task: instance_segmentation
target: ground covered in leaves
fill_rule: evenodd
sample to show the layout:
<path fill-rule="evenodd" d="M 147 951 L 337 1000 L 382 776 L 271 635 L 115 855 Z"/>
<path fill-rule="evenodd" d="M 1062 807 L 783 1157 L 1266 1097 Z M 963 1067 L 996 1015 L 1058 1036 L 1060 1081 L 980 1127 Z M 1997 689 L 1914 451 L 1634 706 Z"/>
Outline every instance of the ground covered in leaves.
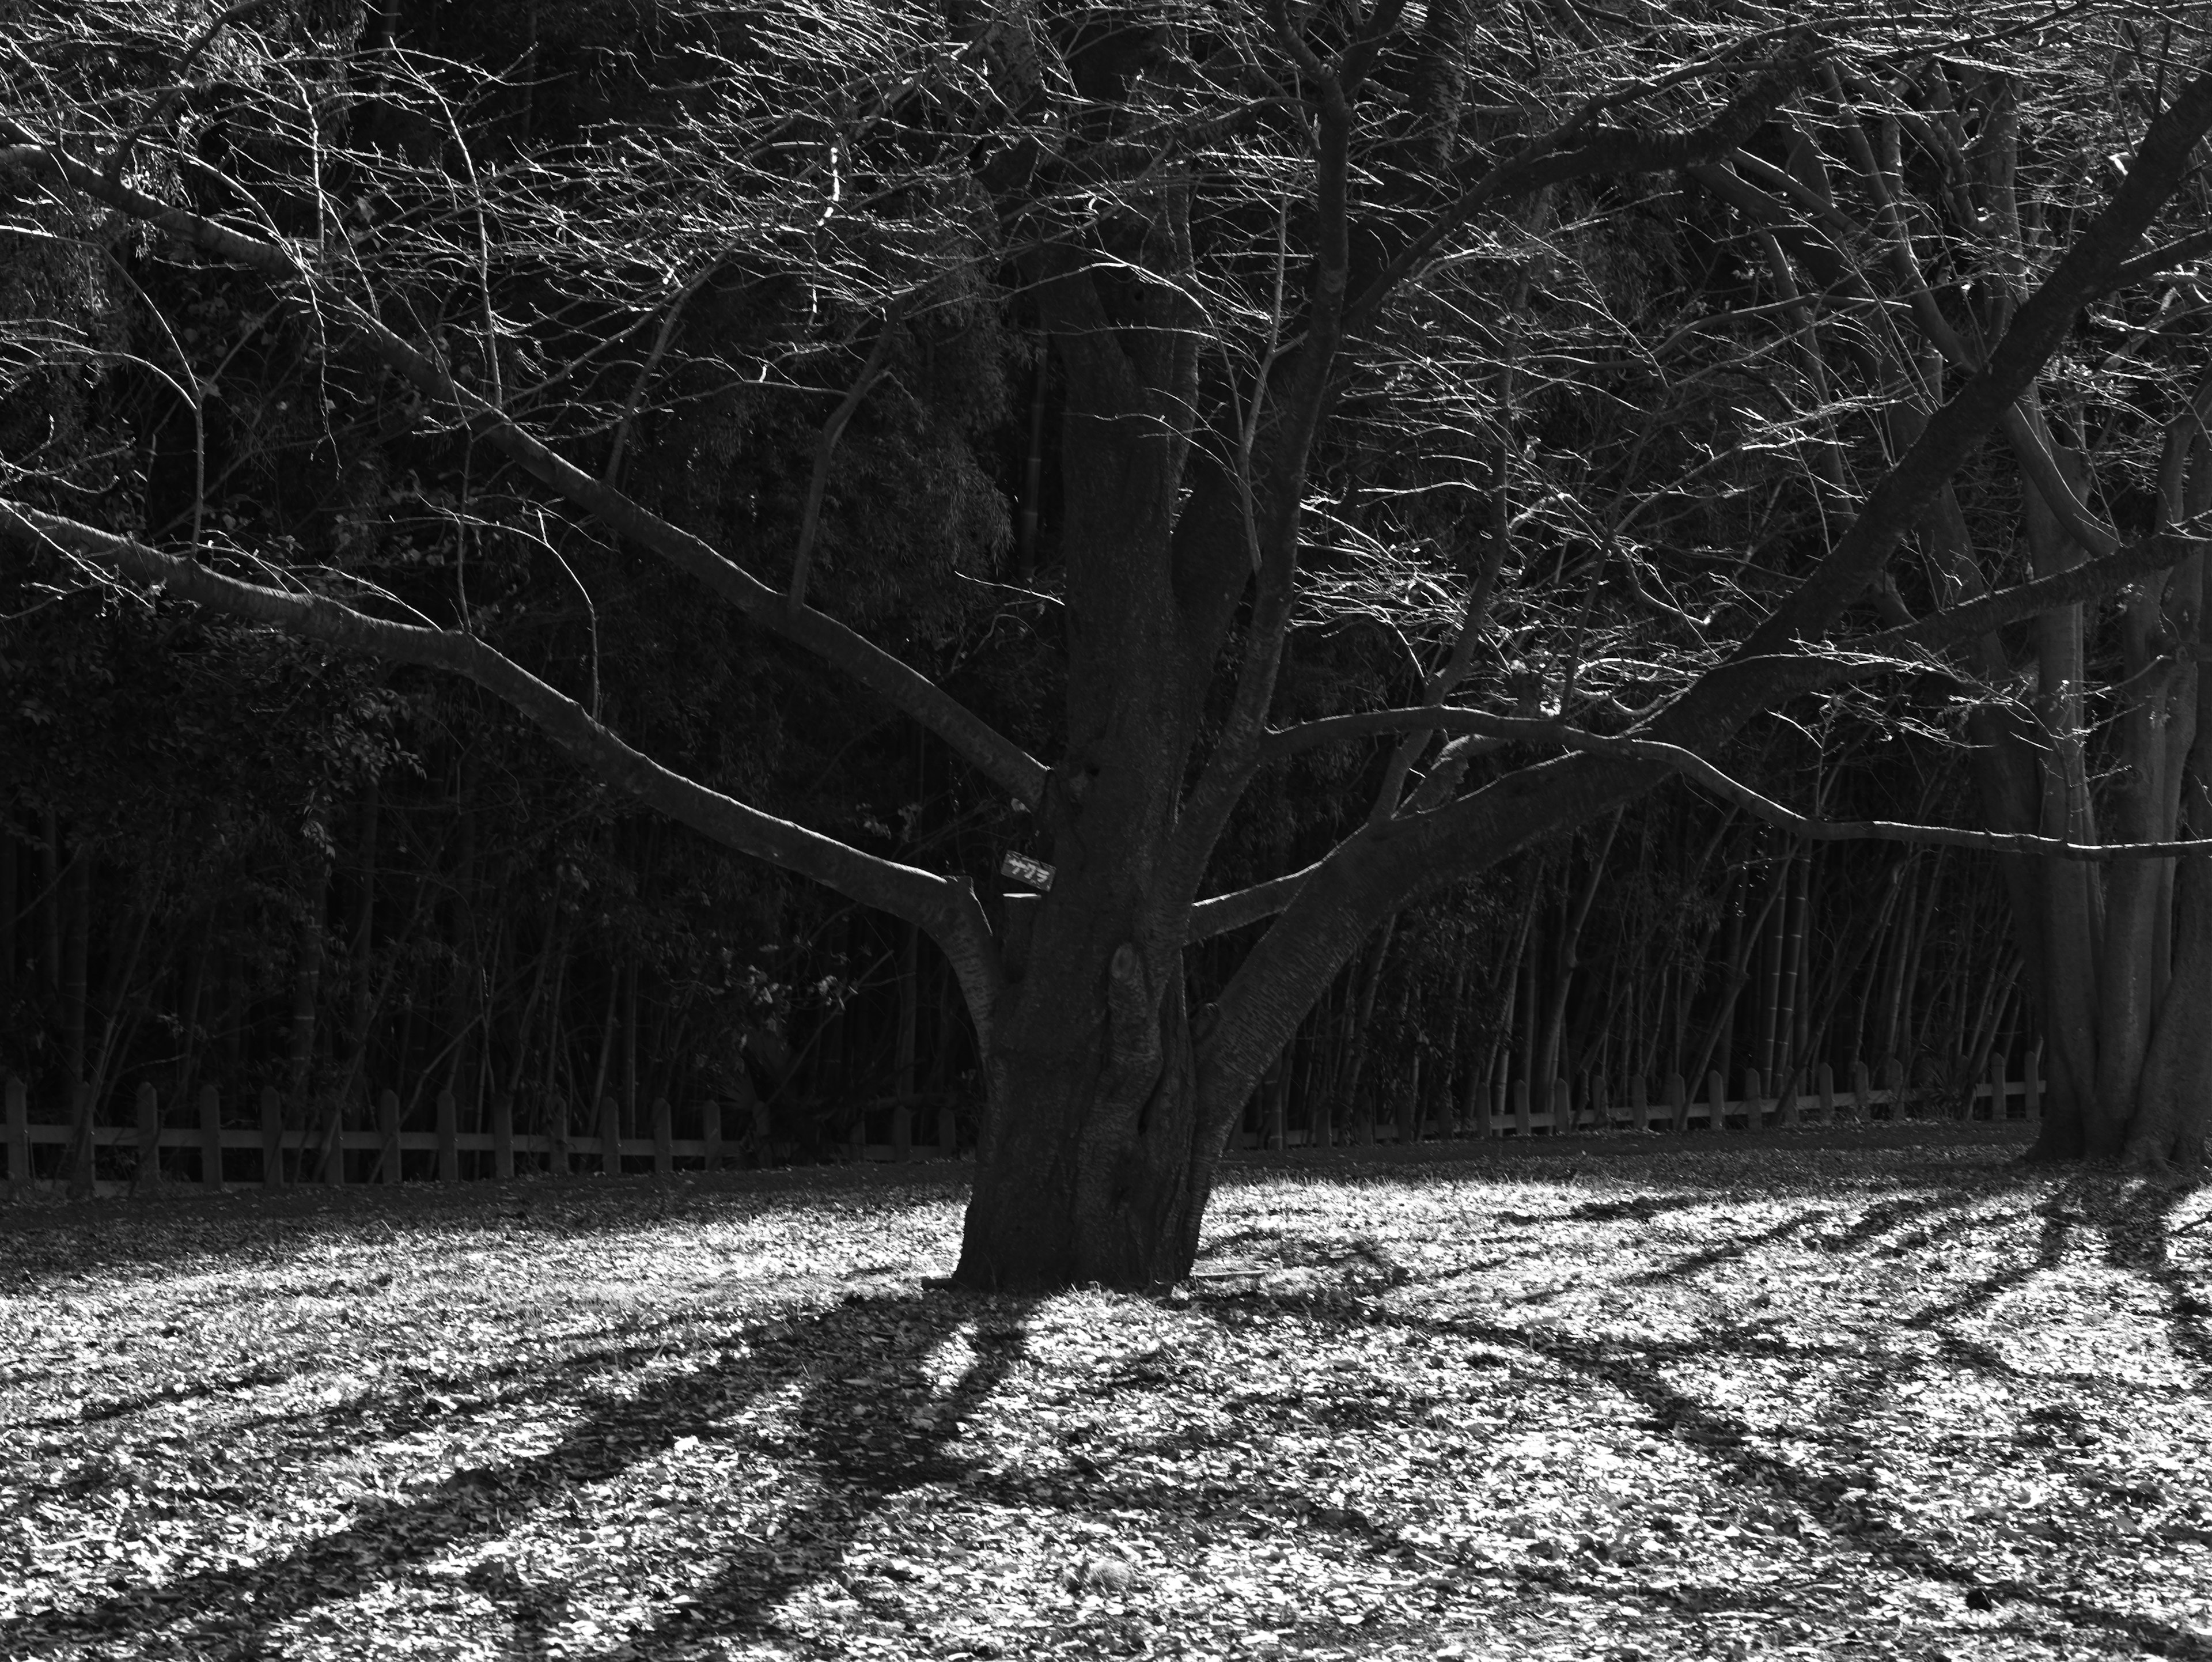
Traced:
<path fill-rule="evenodd" d="M 952 1180 L 885 1175 L 495 1187 L 15 1207 L 0 1223 L 0 1657 L 2212 1657 L 2212 1195 L 2017 1166 L 2009 1148 L 1692 1152 L 1235 1173 L 1218 1199 L 1201 1277 L 1171 1298 L 981 1299 L 924 1288 L 952 1260 L 960 1196 Z"/>

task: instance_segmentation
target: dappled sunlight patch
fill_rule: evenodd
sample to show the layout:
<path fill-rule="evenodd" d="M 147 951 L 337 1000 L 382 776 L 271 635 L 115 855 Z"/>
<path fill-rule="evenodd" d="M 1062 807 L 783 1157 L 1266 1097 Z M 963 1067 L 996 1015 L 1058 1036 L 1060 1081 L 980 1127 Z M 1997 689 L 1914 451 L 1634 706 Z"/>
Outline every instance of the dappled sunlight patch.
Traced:
<path fill-rule="evenodd" d="M 155 1232 L 71 1269 L 36 1231 L 0 1237 L 24 1262 L 0 1312 L 31 1338 L 1 1381 L 1 1654 L 82 1659 L 177 1655 L 546 1657 L 1565 1657 L 2212 1654 L 2212 1496 L 2200 1303 L 2212 1254 L 2203 1198 L 1942 1158 L 1818 1153 L 1393 1171 L 1391 1175 L 1237 1172 L 1224 1186 L 1197 1278 L 1164 1300 L 1085 1290 L 1030 1300 L 925 1291 L 957 1251 L 957 1209 L 942 1184 L 825 1193 L 522 1184 L 431 1210 L 358 1199 L 300 1219 L 182 1208 L 192 1248 L 173 1287 L 154 1275 Z"/>

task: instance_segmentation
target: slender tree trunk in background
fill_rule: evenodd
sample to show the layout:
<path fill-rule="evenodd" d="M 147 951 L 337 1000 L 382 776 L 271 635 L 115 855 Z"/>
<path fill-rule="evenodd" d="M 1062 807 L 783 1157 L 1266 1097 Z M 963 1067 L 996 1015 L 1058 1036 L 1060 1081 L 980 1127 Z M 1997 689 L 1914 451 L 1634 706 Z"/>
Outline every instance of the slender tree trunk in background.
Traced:
<path fill-rule="evenodd" d="M 1409 959 L 1407 965 L 1397 1008 L 1391 1027 L 1393 1052 L 1409 1057 L 1408 1077 L 1400 1084 L 1401 1095 L 1394 1118 L 1400 1141 L 1411 1141 L 1418 1128 L 1418 1105 L 1421 1070 L 1421 1049 L 1414 1026 L 1415 965 Z M 1382 1084 L 1382 1074 L 1378 1070 L 1377 1087 Z"/>
<path fill-rule="evenodd" d="M 359 836 L 356 876 L 358 886 L 356 917 L 349 948 L 349 977 L 352 1007 L 349 1036 L 356 1048 L 365 1043 L 364 1032 L 370 1001 L 370 961 L 378 885 L 380 786 L 374 775 L 366 782 L 359 810 Z"/>
<path fill-rule="evenodd" d="M 1913 1059 L 1903 1052 L 1916 1050 L 1917 1032 L 1913 1018 L 1920 993 L 1923 959 L 1936 919 L 1941 914 L 1940 901 L 1948 869 L 1948 849 L 1937 849 L 1923 902 L 1911 920 L 1911 953 L 1900 977 L 1897 990 L 1897 1043 L 1903 1048 L 1887 1053 L 1900 1056 L 1909 1062 Z"/>
<path fill-rule="evenodd" d="M 447 1035 L 453 1050 L 447 1085 L 459 1096 L 466 1082 L 476 1078 L 477 1023 L 484 979 L 483 942 L 477 907 L 478 852 L 474 764 L 471 752 L 464 749 L 455 765 L 455 806 L 458 826 L 451 894 L 447 905 L 447 940 L 451 953 L 447 1003 Z M 423 1081 L 416 1089 L 426 1092 L 431 1087 Z"/>
<path fill-rule="evenodd" d="M 634 959 L 622 971 L 623 1011 L 620 1025 L 623 1046 L 623 1068 L 621 1121 L 627 1135 L 637 1135 L 637 1095 L 640 1039 L 640 967 Z"/>
<path fill-rule="evenodd" d="M 1534 1076 L 1547 1082 L 1558 1074 L 1563 1050 L 1567 1008 L 1579 965 L 1579 942 L 1602 880 L 1623 814 L 1617 811 L 1611 818 L 1592 855 L 1587 877 L 1580 894 L 1565 914 L 1555 947 L 1554 976 L 1549 1009 L 1546 1012 L 1539 1069 Z"/>
<path fill-rule="evenodd" d="M 1788 914 L 1781 932 L 1781 976 L 1777 995 L 1778 1009 L 1776 1020 L 1778 1057 L 1770 1071 L 1777 1076 L 1770 1082 L 1770 1091 L 1779 1092 L 1788 1075 L 1805 1062 L 1800 1039 L 1799 1006 L 1808 897 L 1810 848 L 1795 846 L 1789 863 Z"/>
<path fill-rule="evenodd" d="M 1735 873 L 1724 904 L 1725 933 L 1722 938 L 1720 961 L 1722 980 L 1714 1010 L 1696 1065 L 1685 1075 L 1692 1081 L 1702 1081 L 1714 1065 L 1725 1075 L 1729 1065 L 1736 981 L 1741 971 L 1747 935 L 1755 936 L 1756 930 L 1747 930 L 1745 916 L 1746 895 L 1751 879 L 1748 867 Z"/>
<path fill-rule="evenodd" d="M 1758 1026 L 1758 1067 L 1764 1093 L 1773 1093 L 1779 1064 L 1778 1044 L 1781 1032 L 1782 991 L 1789 916 L 1793 905 L 1794 851 L 1786 848 L 1773 876 L 1782 904 L 1771 905 L 1761 941 L 1761 980 Z"/>
<path fill-rule="evenodd" d="M 1874 921 L 1838 970 L 1831 994 L 1832 1005 L 1838 1004 L 1856 986 L 1852 1022 L 1839 1060 L 1844 1068 L 1863 1057 L 1869 1014 L 1893 928 L 1893 915 L 1899 899 L 1906 892 L 1911 874 L 1908 858 L 1889 867 L 1884 898 Z"/>
<path fill-rule="evenodd" d="M 1464 950 L 1458 952 L 1447 1002 L 1446 1026 L 1438 1054 L 1435 1087 L 1442 1135 L 1449 1135 L 1455 1099 L 1454 1087 L 1461 1071 L 1460 1038 L 1469 953 Z"/>
<path fill-rule="evenodd" d="M 551 971 L 560 949 L 562 922 L 557 893 L 548 902 L 544 931 L 531 989 L 516 1020 L 514 1032 L 512 1064 L 506 1095 L 515 1103 L 525 1099 L 526 1075 L 532 1052 L 531 1039 L 533 1021 L 539 1008 L 544 1005 Z M 549 1014 L 549 1032 L 552 1021 Z"/>
<path fill-rule="evenodd" d="M 1719 1048 L 1731 1042 L 1741 993 L 1750 980 L 1748 959 L 1752 947 L 1765 928 L 1767 917 L 1777 904 L 1778 893 L 1770 886 L 1757 917 L 1747 917 L 1744 909 L 1751 886 L 1751 872 L 1747 867 L 1738 889 L 1737 910 L 1731 916 L 1730 944 L 1720 1004 L 1695 1069 L 1686 1077 L 1702 1080 L 1715 1068 L 1725 1076 L 1732 1057 L 1732 1048 Z M 1719 1049 L 1719 1061 L 1715 1061 L 1715 1050 Z"/>
<path fill-rule="evenodd" d="M 331 874 L 327 863 L 318 862 L 310 874 L 307 890 L 303 898 L 294 971 L 286 1097 L 295 1115 L 303 1113 L 314 1059 L 318 1002 L 325 956 L 325 911 Z"/>
<path fill-rule="evenodd" d="M 1039 350 L 1032 382 L 1027 450 L 1018 525 L 1017 553 L 1017 580 L 1025 587 L 1034 581 L 1042 485 L 1049 359 L 1047 350 Z"/>
<path fill-rule="evenodd" d="M 1491 1030 L 1490 1047 L 1479 1076 L 1470 1079 L 1465 1112 L 1470 1122 L 1480 1119 L 1475 1093 L 1501 1090 L 1510 1070 L 1510 1055 L 1522 963 L 1541 892 L 1541 864 L 1531 874 L 1530 887 L 1505 965 L 1498 979 L 1500 1001 Z"/>
<path fill-rule="evenodd" d="M 17 839 L 3 822 L 0 822 L 0 1022 L 4 1022 L 14 1000 L 18 958 L 17 923 L 20 904 Z"/>
<path fill-rule="evenodd" d="M 1820 872 L 1817 844 L 1808 844 L 1804 850 L 1796 954 L 1791 966 L 1790 995 L 1793 1024 L 1790 1032 L 1790 1066 L 1794 1068 L 1810 1068 L 1819 1059 L 1813 1044 L 1813 922 L 1816 915 Z"/>
<path fill-rule="evenodd" d="M 554 1102 L 557 1093 L 560 1070 L 563 1065 L 567 1038 L 562 1023 L 563 1006 L 562 996 L 569 957 L 564 947 L 556 953 L 552 990 L 547 1003 L 544 1069 L 534 1121 L 542 1135 L 556 1135 Z"/>
<path fill-rule="evenodd" d="M 1395 916 L 1385 923 L 1359 978 L 1352 1021 L 1347 1037 L 1348 1051 L 1346 1081 L 1340 1105 L 1358 1141 L 1372 1142 L 1372 1116 L 1363 1111 L 1359 1099 L 1372 1027 L 1374 1008 L 1397 922 Z"/>
<path fill-rule="evenodd" d="M 911 1099 L 916 1093 L 916 1058 L 920 992 L 920 930 L 911 924 L 901 924 L 897 991 L 898 1005 L 894 1052 L 894 1092 L 902 1100 L 896 1112 L 902 1116 L 911 1114 Z"/>
<path fill-rule="evenodd" d="M 341 1098 L 349 1098 L 357 1087 L 365 1113 L 371 1090 L 371 1049 L 375 1014 L 383 1001 L 374 989 L 374 928 L 380 876 L 380 783 L 373 774 L 365 782 L 360 805 L 356 869 L 356 891 L 355 918 L 344 965 L 350 1006 L 343 1041 L 350 1051 L 346 1084 L 341 1087 Z M 343 1115 L 351 1104 L 342 1099 L 334 1111 Z M 287 1092 L 298 1106 L 299 1087 Z M 332 1050 L 342 1040 L 334 1034 Z"/>
<path fill-rule="evenodd" d="M 50 809 L 44 813 L 43 834 L 40 843 L 40 914 L 42 930 L 41 968 L 49 987 L 58 994 L 64 982 L 61 877 L 61 835 L 56 814 Z"/>
<path fill-rule="evenodd" d="M 211 916 L 202 927 L 198 948 L 190 953 L 177 1007 L 182 1044 L 182 1050 L 169 1099 L 173 1105 L 191 1101 L 191 1091 L 197 1080 L 199 1060 L 204 1044 L 198 1022 L 210 959 L 214 952 L 214 924 Z"/>
<path fill-rule="evenodd" d="M 1878 1001 L 1879 1023 L 1874 1039 L 1875 1061 L 1883 1061 L 1896 1053 L 1905 963 L 1911 953 L 1914 932 L 1921 917 L 1921 861 L 1910 857 L 1905 904 L 1896 918 L 1882 964 L 1887 969 L 1872 983 L 1871 994 Z"/>
<path fill-rule="evenodd" d="M 64 1061 L 65 1076 L 73 1092 L 87 1086 L 85 1068 L 88 1018 L 88 965 L 94 859 L 89 846 L 81 843 L 73 850 L 63 880 L 64 918 L 61 972 L 64 1036 Z"/>
<path fill-rule="evenodd" d="M 601 1023 L 601 1042 L 593 1086 L 583 1108 L 584 1122 L 587 1128 L 597 1125 L 613 1060 L 619 1014 L 619 995 L 623 975 L 618 965 L 611 960 L 609 964 L 605 1008 Z"/>

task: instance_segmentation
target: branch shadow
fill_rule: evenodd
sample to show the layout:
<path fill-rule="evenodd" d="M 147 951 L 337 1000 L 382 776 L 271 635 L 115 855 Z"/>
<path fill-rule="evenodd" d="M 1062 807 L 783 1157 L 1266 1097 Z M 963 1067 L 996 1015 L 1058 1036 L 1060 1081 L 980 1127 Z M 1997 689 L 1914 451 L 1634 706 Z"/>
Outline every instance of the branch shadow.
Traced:
<path fill-rule="evenodd" d="M 1652 1427 L 1676 1433 L 1735 1487 L 1793 1502 L 1833 1536 L 1848 1538 L 1899 1572 L 2044 1610 L 2075 1626 L 2166 1656 L 2212 1656 L 2196 1630 L 2164 1619 L 2014 1578 L 1985 1579 L 1910 1529 L 1866 1511 L 1853 1495 L 1878 1450 L 1865 1417 L 1878 1403 L 1893 1398 L 1899 1369 L 1866 1364 L 1832 1412 L 1822 1416 L 1824 1435 L 1807 1440 L 1831 1454 L 1803 1464 L 1759 1449 L 1759 1434 L 1742 1417 L 1685 1393 L 1663 1377 L 1669 1364 L 1741 1354 L 1747 1361 L 1782 1354 L 1863 1364 L 1863 1352 L 1850 1347 L 1805 1347 L 1774 1340 L 1752 1329 L 1704 1332 L 1686 1340 L 1619 1342 L 1502 1324 L 1476 1317 L 1383 1311 L 1349 1297 L 1302 1300 L 1298 1311 L 1305 1320 L 1350 1328 L 1383 1323 L 1522 1352 L 1609 1387 L 1644 1409 Z M 2137 1195 L 2120 1214 L 2130 1228 L 2113 1248 L 2131 1267 L 2160 1274 L 2165 1237 L 2159 1226 L 2177 1196 Z M 2060 1258 L 2075 1219 L 2054 1204 L 2032 1263 L 2009 1268 L 1981 1285 L 1989 1291 L 1963 1304 L 1972 1309 Z M 1585 1596 L 1627 1598 L 1630 1592 L 1591 1580 L 1574 1589 Z M 1224 1294 L 1249 1301 L 1259 1294 Z"/>
<path fill-rule="evenodd" d="M 258 1656 L 276 1625 L 360 1593 L 442 1553 L 505 1535 L 517 1515 L 536 1510 L 579 1486 L 607 1481 L 671 1449 L 682 1436 L 720 1440 L 731 1434 L 717 1423 L 749 1403 L 796 1383 L 800 1388 L 796 1415 L 812 1455 L 830 1475 L 836 1503 L 801 1508 L 792 1531 L 809 1534 L 819 1549 L 798 1557 L 740 1551 L 746 1569 L 722 1578 L 738 1600 L 736 1625 L 746 1625 L 769 1601 L 813 1575 L 879 1499 L 907 1483 L 940 1481 L 966 1470 L 945 1452 L 959 1409 L 986 1397 L 1018 1352 L 1028 1306 L 1014 1300 L 908 1295 L 874 1299 L 857 1295 L 813 1319 L 760 1321 L 700 1336 L 693 1348 L 722 1353 L 695 1371 L 661 1375 L 635 1392 L 621 1389 L 583 1393 L 586 1418 L 547 1451 L 505 1464 L 465 1468 L 416 1497 L 371 1501 L 344 1527 L 252 1564 L 209 1569 L 155 1586 L 125 1584 L 86 1607 L 0 1621 L 0 1655 L 26 1658 L 95 1641 L 109 1647 L 144 1641 L 203 1658 Z M 854 1420 L 927 1391 L 923 1367 L 937 1347 L 969 1320 L 998 1336 L 955 1391 L 952 1418 L 896 1419 L 892 1435 L 864 1444 L 854 1436 Z M 511 1588 L 510 1613 L 526 1648 L 545 1625 L 543 1603 Z M 863 1371 L 882 1379 L 889 1369 L 890 1383 L 863 1394 L 841 1382 Z"/>

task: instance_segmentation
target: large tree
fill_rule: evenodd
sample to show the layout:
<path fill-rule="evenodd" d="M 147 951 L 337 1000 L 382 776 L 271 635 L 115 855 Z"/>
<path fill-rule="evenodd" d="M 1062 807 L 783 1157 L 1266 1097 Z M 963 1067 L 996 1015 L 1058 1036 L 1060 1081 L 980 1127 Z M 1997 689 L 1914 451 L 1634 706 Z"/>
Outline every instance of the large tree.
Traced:
<path fill-rule="evenodd" d="M 443 617 L 409 610 L 202 514 L 164 539 L 119 513 L 92 524 L 70 477 L 19 455 L 0 521 L 97 571 L 352 651 L 465 675 L 538 725 L 591 773 L 699 831 L 910 922 L 950 959 L 977 1034 L 988 1101 L 958 1277 L 975 1286 L 1161 1285 L 1188 1269 L 1217 1163 L 1255 1084 L 1340 967 L 1401 907 L 1688 772 L 1771 813 L 1716 764 L 1761 712 L 1921 647 L 1972 638 L 2180 560 L 2191 545 L 2168 527 L 2089 561 L 1860 638 L 1830 639 L 1987 437 L 2014 417 L 2081 313 L 2166 263 L 2143 250 L 2212 124 L 2212 76 L 2186 73 L 2169 38 L 2156 105 L 2068 236 L 2027 263 L 1988 339 L 1931 380 L 1911 431 L 1863 486 L 1838 480 L 1824 534 L 1716 559 L 1624 540 L 1623 502 L 1680 501 L 1754 467 L 1760 446 L 1723 399 L 1686 410 L 1709 430 L 1577 413 L 1571 368 L 1622 347 L 1661 369 L 1691 318 L 1658 301 L 1624 324 L 1601 232 L 1652 208 L 1647 185 L 1774 147 L 1794 108 L 1826 108 L 1835 79 L 1943 74 L 1946 51 L 2019 61 L 2109 41 L 2095 15 L 1972 12 L 1822 28 L 1741 6 L 1721 20 L 1376 2 L 1372 7 L 1074 9 L 665 11 L 622 121 L 538 143 L 527 103 L 473 123 L 440 62 L 396 37 L 356 43 L 278 6 L 230 7 L 173 56 L 141 35 L 144 71 L 100 83 L 106 11 L 61 13 L 17 59 L 0 145 L 21 234 L 93 247 L 128 269 L 121 222 L 212 272 L 239 273 L 308 333 L 300 387 L 331 376 L 505 469 L 502 504 L 472 527 L 526 539 L 553 513 L 641 561 L 656 561 L 922 728 L 1027 811 L 1042 892 L 1007 900 L 754 807 L 641 754 L 574 689 L 518 662 L 455 576 Z M 1041 590 L 1059 611 L 1058 708 L 1042 760 L 909 664 L 814 605 L 841 434 L 889 380 L 900 339 L 950 307 L 1000 307 L 1048 339 L 1060 478 Z M 807 393 L 838 362 L 800 523 L 788 545 L 756 547 L 624 487 L 623 453 L 717 378 Z M 1278 728 L 1281 675 L 1302 609 L 1396 563 L 1449 602 L 1411 703 Z M 1207 892 L 1222 842 L 1261 771 L 1315 745 L 1393 740 L 1374 806 L 1323 858 L 1251 887 Z M 1543 537 L 1539 420 L 1611 469 L 1586 547 Z M 734 341 L 698 327 L 685 308 L 727 280 L 781 289 L 772 322 Z M 1540 653 L 1498 638 L 1492 604 L 1504 582 L 1554 588 L 1556 627 Z M 1232 930 L 1250 942 L 1214 1004 L 1188 1008 L 1185 949 Z M 1991 845 L 2070 852 L 2063 835 Z M 179 389 L 203 421 L 210 385 Z"/>

